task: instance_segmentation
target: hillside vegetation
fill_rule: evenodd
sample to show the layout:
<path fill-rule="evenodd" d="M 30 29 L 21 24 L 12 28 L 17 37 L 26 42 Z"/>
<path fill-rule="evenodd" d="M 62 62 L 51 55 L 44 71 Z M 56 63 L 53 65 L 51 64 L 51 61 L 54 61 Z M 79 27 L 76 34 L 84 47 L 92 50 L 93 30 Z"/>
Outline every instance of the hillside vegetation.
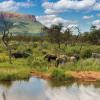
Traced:
<path fill-rule="evenodd" d="M 19 34 L 22 35 L 20 34 L 25 35 L 40 35 L 41 33 L 41 29 L 43 26 L 40 22 L 36 21 L 36 19 L 34 15 L 28 15 L 13 13 L 4 13 L 5 18 L 6 18 L 14 23 L 15 26 L 16 24 L 16 27 L 14 27 L 9 31 L 12 32 L 13 34 L 17 34 L 17 35 Z M 1 20 L 0 23 L 1 25 Z"/>
<path fill-rule="evenodd" d="M 8 18 L 6 14 L 6 17 L 4 13 L 0 15 L 0 29 L 1 35 L 0 40 L 0 80 L 12 80 L 28 78 L 31 74 L 32 71 L 35 71 L 42 72 L 50 74 L 53 78 L 59 80 L 59 79 L 63 80 L 67 78 L 70 79 L 72 78 L 70 72 L 75 71 L 75 72 L 84 71 L 100 71 L 100 29 L 98 29 L 94 26 L 92 26 L 90 32 L 87 32 L 82 34 L 81 35 L 80 28 L 78 27 L 73 28 L 78 31 L 78 35 L 73 34 L 72 30 L 68 28 L 63 33 L 61 32 L 62 28 L 62 24 L 56 25 L 52 25 L 50 28 L 46 27 L 42 27 L 44 26 L 35 20 L 32 20 L 36 17 L 32 16 L 11 14 Z M 93 52 L 95 55 L 95 57 L 93 57 Z"/>

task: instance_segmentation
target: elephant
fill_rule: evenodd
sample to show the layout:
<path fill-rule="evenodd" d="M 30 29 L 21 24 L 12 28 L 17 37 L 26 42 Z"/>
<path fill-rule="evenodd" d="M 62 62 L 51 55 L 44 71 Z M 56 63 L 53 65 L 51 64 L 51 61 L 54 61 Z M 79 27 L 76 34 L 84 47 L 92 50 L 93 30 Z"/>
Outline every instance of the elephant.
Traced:
<path fill-rule="evenodd" d="M 30 54 L 25 52 L 15 52 L 17 53 L 13 53 L 10 55 L 14 58 L 26 58 L 30 56 Z"/>
<path fill-rule="evenodd" d="M 52 60 L 56 61 L 57 56 L 53 54 L 46 54 L 44 57 L 45 60 L 46 58 L 48 62 L 51 62 Z"/>
<path fill-rule="evenodd" d="M 56 67 L 60 66 L 58 65 L 60 64 L 64 64 L 68 61 L 68 57 L 65 55 L 60 55 L 60 56 L 56 58 Z"/>
<path fill-rule="evenodd" d="M 92 57 L 95 58 L 100 58 L 100 54 L 98 53 L 92 53 Z"/>

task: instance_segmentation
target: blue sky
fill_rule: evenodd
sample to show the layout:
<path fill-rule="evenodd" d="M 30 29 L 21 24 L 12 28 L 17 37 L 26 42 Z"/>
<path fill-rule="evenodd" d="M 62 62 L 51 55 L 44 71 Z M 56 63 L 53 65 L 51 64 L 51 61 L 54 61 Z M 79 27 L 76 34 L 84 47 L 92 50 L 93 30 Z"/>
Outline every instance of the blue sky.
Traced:
<path fill-rule="evenodd" d="M 94 25 L 98 27 L 96 28 L 100 28 L 100 1 L 98 0 L 0 0 L 0 11 L 9 12 L 16 12 L 26 14 L 31 14 L 35 15 L 38 21 L 39 21 L 46 26 L 50 27 L 53 23 L 54 24 L 62 23 L 64 27 L 65 30 L 67 28 L 65 27 L 70 27 L 79 26 L 82 32 L 85 31 L 89 31 L 91 25 Z"/>

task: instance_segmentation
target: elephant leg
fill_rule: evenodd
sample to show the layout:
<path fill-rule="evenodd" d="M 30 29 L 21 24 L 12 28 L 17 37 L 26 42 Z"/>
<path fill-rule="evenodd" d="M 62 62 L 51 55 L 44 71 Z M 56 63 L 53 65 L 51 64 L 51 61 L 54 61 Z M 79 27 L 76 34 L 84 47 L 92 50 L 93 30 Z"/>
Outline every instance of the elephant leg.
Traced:
<path fill-rule="evenodd" d="M 59 65 L 59 61 L 56 61 L 55 66 L 56 67 L 60 66 Z"/>

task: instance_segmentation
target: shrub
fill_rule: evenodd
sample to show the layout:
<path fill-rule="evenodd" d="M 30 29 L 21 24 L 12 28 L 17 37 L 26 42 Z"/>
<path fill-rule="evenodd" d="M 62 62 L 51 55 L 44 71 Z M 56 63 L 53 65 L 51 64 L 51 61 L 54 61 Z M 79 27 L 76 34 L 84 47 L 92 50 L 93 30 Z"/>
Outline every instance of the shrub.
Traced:
<path fill-rule="evenodd" d="M 42 44 L 42 45 L 44 49 L 48 49 L 48 44 L 46 42 Z"/>
<path fill-rule="evenodd" d="M 28 58 L 27 63 L 29 65 L 32 67 L 37 68 L 35 67 L 42 68 L 43 66 L 47 66 L 47 62 L 44 60 L 42 59 L 44 58 L 36 57 L 35 58 L 32 56 Z"/>
<path fill-rule="evenodd" d="M 80 65 L 80 70 L 87 71 L 100 71 L 100 63 L 99 59 L 88 58 L 90 59 L 81 60 Z M 79 65 L 78 66 L 79 68 Z"/>
<path fill-rule="evenodd" d="M 0 53 L 0 62 L 4 62 L 9 60 L 9 57 L 4 53 Z"/>
<path fill-rule="evenodd" d="M 30 48 L 26 49 L 25 53 L 26 52 L 32 54 L 32 49 L 28 49 Z"/>
<path fill-rule="evenodd" d="M 36 42 L 34 42 L 33 47 L 33 48 L 37 48 L 38 47 L 38 43 Z"/>
<path fill-rule="evenodd" d="M 63 71 L 60 69 L 54 69 L 52 73 L 51 74 L 51 75 L 54 80 L 61 81 L 65 80 L 66 77 L 64 71 Z"/>
<path fill-rule="evenodd" d="M 90 58 L 92 54 L 92 50 L 90 49 L 88 49 L 81 52 L 81 57 L 84 58 Z"/>

